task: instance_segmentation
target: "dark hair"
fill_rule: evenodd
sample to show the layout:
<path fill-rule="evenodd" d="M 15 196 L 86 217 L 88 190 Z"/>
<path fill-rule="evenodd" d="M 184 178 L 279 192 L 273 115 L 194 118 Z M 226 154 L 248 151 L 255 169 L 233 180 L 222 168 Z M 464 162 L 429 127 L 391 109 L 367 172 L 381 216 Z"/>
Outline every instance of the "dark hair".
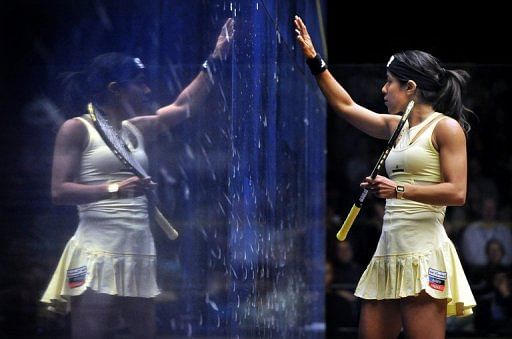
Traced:
<path fill-rule="evenodd" d="M 503 244 L 500 240 L 495 238 L 492 238 L 486 242 L 485 247 L 485 252 L 488 256 L 489 254 L 490 248 L 493 244 L 497 244 L 499 247 L 503 255 L 507 254 L 505 248 Z"/>
<path fill-rule="evenodd" d="M 430 88 L 428 89 L 418 87 L 420 98 L 426 103 L 431 104 L 436 111 L 441 112 L 457 120 L 466 133 L 471 129 L 467 119 L 466 113 L 472 111 L 465 107 L 462 101 L 462 97 L 466 86 L 471 76 L 464 70 L 451 70 L 443 68 L 437 58 L 428 53 L 417 50 L 407 50 L 393 55 L 393 57 L 416 71 L 429 78 L 434 82 L 438 84 L 438 88 L 435 90 Z M 392 74 L 404 83 L 412 79 L 406 79 L 396 74 Z"/>
<path fill-rule="evenodd" d="M 84 70 L 77 72 L 70 72 L 61 74 L 60 78 L 64 88 L 64 97 L 63 104 L 66 111 L 73 114 L 84 111 L 88 102 L 104 103 L 108 95 L 107 88 L 110 82 L 126 82 L 136 77 L 141 72 L 144 67 L 140 59 L 121 53 L 111 52 L 97 56 L 86 66 Z"/>

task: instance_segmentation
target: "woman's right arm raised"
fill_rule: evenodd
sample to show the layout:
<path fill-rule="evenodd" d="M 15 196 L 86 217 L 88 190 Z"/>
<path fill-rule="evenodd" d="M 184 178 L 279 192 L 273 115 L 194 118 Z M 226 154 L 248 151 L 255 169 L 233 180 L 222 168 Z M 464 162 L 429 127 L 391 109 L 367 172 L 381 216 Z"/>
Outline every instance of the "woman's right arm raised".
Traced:
<path fill-rule="evenodd" d="M 332 75 L 328 69 L 314 76 L 320 88 L 327 100 L 330 106 L 348 122 L 363 132 L 371 136 L 382 139 L 388 139 L 399 121 L 399 117 L 388 114 L 378 114 L 355 103 L 348 93 L 338 82 Z M 296 27 L 297 39 L 306 58 L 311 59 L 317 55 L 310 36 L 305 25 L 300 17 L 296 16 L 294 22 Z"/>

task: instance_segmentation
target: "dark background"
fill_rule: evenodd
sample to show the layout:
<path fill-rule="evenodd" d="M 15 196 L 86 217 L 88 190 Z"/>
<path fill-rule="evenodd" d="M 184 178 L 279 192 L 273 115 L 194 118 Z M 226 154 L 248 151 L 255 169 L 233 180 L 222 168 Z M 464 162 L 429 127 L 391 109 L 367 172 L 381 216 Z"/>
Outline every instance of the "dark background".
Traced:
<path fill-rule="evenodd" d="M 426 50 L 446 63 L 508 64 L 512 64 L 512 51 L 507 45 L 510 28 L 510 20 L 507 9 L 495 2 L 483 3 L 458 3 L 435 1 L 416 2 L 406 1 L 385 1 L 374 3 L 359 1 L 352 2 L 329 0 L 328 5 L 326 29 L 330 63 L 350 63 L 386 63 L 391 54 L 401 50 L 410 49 Z"/>

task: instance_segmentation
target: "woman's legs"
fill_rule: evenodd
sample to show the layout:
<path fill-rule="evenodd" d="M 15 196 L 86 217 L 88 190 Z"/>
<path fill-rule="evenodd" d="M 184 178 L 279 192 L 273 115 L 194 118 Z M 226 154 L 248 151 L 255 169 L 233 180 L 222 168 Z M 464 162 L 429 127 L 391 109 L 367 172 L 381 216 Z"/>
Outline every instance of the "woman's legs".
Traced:
<path fill-rule="evenodd" d="M 363 339 L 370 338 L 388 339 L 395 338 L 399 335 L 402 325 L 406 338 L 419 339 L 423 338 L 434 339 L 440 339 L 445 338 L 446 324 L 446 311 L 447 299 L 434 299 L 423 290 L 418 296 L 389 300 L 362 300 L 361 307 L 361 314 L 359 326 L 359 338 Z"/>
<path fill-rule="evenodd" d="M 407 338 L 416 338 L 440 339 L 445 338 L 446 324 L 446 313 L 447 299 L 435 299 L 430 296 L 423 290 L 417 297 L 408 297 L 400 300 L 400 311 L 405 334 Z"/>
<path fill-rule="evenodd" d="M 402 327 L 400 313 L 400 305 L 399 300 L 362 300 L 359 327 L 359 339 L 396 339 L 399 334 Z"/>
<path fill-rule="evenodd" d="M 124 297 L 120 303 L 120 306 L 123 318 L 130 331 L 132 338 L 143 339 L 150 339 L 155 338 L 156 332 L 154 298 Z"/>
<path fill-rule="evenodd" d="M 144 339 L 155 338 L 155 320 L 154 299 L 150 298 L 128 297 L 116 296 L 95 292 L 89 289 L 80 296 L 71 297 L 71 317 L 72 339 L 79 339 L 85 338 L 92 339 L 111 339 L 120 326 L 122 318 L 125 324 L 129 329 L 131 338 Z"/>
<path fill-rule="evenodd" d="M 71 297 L 71 330 L 73 339 L 92 338 L 98 339 L 103 338 L 111 338 L 114 329 L 118 323 L 118 319 L 116 315 L 118 314 L 115 303 L 114 296 L 98 293 L 91 290 L 87 290 L 81 295 L 75 297 Z"/>

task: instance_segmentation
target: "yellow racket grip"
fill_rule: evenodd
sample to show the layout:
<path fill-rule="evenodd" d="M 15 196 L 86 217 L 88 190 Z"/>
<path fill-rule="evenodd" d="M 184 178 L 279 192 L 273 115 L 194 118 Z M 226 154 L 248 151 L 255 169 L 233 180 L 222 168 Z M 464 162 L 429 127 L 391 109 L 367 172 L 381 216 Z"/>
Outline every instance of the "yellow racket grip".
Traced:
<path fill-rule="evenodd" d="M 351 209 L 342 226 L 338 232 L 336 236 L 339 241 L 344 241 L 351 227 L 361 208 L 356 206 L 357 205 L 353 205 Z"/>
<path fill-rule="evenodd" d="M 156 222 L 171 240 L 175 240 L 178 236 L 179 235 L 177 231 L 176 230 L 163 215 L 159 209 L 155 207 L 154 212 L 154 217 Z"/>

